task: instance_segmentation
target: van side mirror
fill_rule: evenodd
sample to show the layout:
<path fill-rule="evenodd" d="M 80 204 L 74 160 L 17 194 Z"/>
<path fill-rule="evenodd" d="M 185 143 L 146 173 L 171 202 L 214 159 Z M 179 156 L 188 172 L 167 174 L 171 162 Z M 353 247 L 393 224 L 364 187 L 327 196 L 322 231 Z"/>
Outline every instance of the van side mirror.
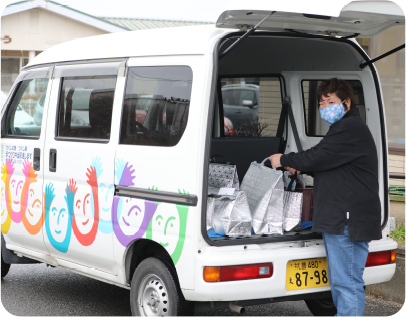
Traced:
<path fill-rule="evenodd" d="M 243 100 L 242 103 L 243 106 L 247 106 L 251 108 L 253 107 L 253 102 L 250 100 Z"/>

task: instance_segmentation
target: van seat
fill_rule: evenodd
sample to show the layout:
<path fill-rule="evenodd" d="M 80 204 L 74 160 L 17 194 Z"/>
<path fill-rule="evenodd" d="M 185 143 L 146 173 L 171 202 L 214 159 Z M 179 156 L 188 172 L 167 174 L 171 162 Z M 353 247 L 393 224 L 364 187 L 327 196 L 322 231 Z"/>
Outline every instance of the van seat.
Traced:
<path fill-rule="evenodd" d="M 278 153 L 281 139 L 278 137 L 218 137 L 213 139 L 212 137 L 210 159 L 215 155 L 219 155 L 223 156 L 226 162 L 236 165 L 240 183 L 245 175 L 252 161 L 262 162 L 265 158 L 270 156 L 270 155 Z M 265 164 L 267 166 L 271 166 L 268 160 Z M 215 158 L 220 162 L 222 162 L 222 158 Z"/>

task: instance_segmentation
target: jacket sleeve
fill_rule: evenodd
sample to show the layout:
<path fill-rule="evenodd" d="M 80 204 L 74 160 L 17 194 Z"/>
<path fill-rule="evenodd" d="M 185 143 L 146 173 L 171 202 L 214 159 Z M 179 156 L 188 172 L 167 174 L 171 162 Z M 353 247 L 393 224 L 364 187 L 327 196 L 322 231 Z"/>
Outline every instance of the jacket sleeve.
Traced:
<path fill-rule="evenodd" d="M 356 148 L 346 135 L 344 131 L 330 131 L 319 144 L 305 151 L 296 153 L 294 152 L 287 154 L 281 156 L 281 165 L 285 167 L 292 167 L 299 171 L 305 171 L 308 173 L 315 173 L 330 170 L 351 162 L 357 158 L 357 153 Z"/>

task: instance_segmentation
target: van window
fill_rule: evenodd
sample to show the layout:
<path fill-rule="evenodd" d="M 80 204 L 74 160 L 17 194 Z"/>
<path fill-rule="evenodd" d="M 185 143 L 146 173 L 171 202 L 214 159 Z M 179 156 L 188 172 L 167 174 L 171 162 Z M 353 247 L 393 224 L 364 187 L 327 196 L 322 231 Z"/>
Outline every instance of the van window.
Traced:
<path fill-rule="evenodd" d="M 230 77 L 221 79 L 221 92 L 224 120 L 224 136 L 249 137 L 272 137 L 276 135 L 282 105 L 281 86 L 279 77 L 271 77 L 233 78 Z"/>
<path fill-rule="evenodd" d="M 120 143 L 125 144 L 157 146 L 173 146 L 177 144 L 181 138 L 187 125 L 192 83 L 192 71 L 190 67 L 186 66 L 162 66 L 158 67 L 133 67 L 129 68 L 124 101 L 122 113 Z"/>
<path fill-rule="evenodd" d="M 61 137 L 78 138 L 103 139 L 110 139 L 110 134 L 113 104 L 116 81 L 116 76 L 90 76 L 88 77 L 70 77 L 62 78 L 62 88 L 60 93 L 59 106 L 59 118 L 58 123 L 57 136 Z"/>
<path fill-rule="evenodd" d="M 322 81 L 323 80 L 302 80 L 302 91 L 305 117 L 306 131 L 307 136 L 312 136 L 316 137 L 325 136 L 329 130 L 330 124 L 321 119 L 319 109 L 318 107 L 319 103 L 317 99 L 317 92 L 318 88 Z M 366 117 L 364 96 L 361 82 L 357 80 L 346 80 L 353 87 L 355 101 L 360 113 L 361 118 L 366 122 Z"/>
<path fill-rule="evenodd" d="M 39 137 L 41 131 L 43 111 L 38 112 L 39 103 L 44 103 L 48 84 L 48 78 L 35 78 L 28 80 L 24 80 L 20 82 L 18 87 L 15 92 L 13 99 L 7 111 L 6 118 L 5 127 L 3 131 L 3 135 L 26 136 L 30 136 Z"/>

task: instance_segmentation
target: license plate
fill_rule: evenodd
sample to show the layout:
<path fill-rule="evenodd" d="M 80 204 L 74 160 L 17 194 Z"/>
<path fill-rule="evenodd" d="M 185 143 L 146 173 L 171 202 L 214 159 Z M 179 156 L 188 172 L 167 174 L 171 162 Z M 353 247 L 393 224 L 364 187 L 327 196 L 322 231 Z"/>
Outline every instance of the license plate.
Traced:
<path fill-rule="evenodd" d="M 293 290 L 299 290 L 303 289 L 320 287 L 325 286 L 329 286 L 328 271 L 327 262 L 326 258 L 314 258 L 312 259 L 305 259 L 299 260 L 289 261 L 287 265 L 286 282 L 286 290 L 290 291 Z"/>

